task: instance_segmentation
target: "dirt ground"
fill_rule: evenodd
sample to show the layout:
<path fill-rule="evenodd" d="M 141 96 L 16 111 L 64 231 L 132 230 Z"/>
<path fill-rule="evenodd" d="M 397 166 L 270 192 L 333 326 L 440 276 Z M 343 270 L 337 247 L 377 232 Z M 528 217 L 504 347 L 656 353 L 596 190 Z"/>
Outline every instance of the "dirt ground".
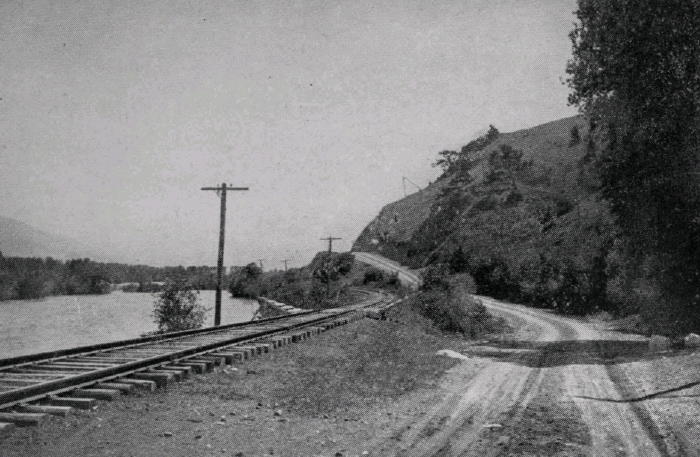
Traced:
<path fill-rule="evenodd" d="M 67 419 L 53 419 L 40 428 L 23 428 L 0 442 L 0 456 L 286 456 L 293 457 L 334 456 L 485 456 L 694 455 L 700 445 L 699 386 L 675 389 L 696 382 L 700 359 L 699 352 L 681 351 L 658 354 L 647 352 L 644 338 L 607 331 L 603 325 L 568 319 L 541 311 L 484 299 L 488 309 L 508 320 L 513 332 L 478 341 L 467 341 L 437 333 L 417 317 L 396 309 L 387 321 L 365 319 L 235 367 L 196 376 L 155 393 L 127 395 L 114 402 L 102 402 L 95 411 L 77 413 Z M 442 348 L 464 355 L 461 359 L 435 355 Z"/>

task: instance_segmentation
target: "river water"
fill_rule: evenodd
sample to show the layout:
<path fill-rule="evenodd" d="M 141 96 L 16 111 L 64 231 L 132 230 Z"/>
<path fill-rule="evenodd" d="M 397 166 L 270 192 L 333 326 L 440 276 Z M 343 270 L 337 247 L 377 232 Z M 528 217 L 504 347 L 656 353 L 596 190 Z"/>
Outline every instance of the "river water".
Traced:
<path fill-rule="evenodd" d="M 157 329 L 151 316 L 154 299 L 150 293 L 128 293 L 116 291 L 106 295 L 56 296 L 37 300 L 22 300 L 0 301 L 0 358 L 9 357 L 91 344 L 138 337 L 143 333 Z M 225 291 L 222 295 L 222 324 L 246 321 L 251 319 L 258 307 L 257 301 L 234 299 Z M 200 303 L 210 310 L 206 313 L 205 326 L 213 326 L 214 303 L 215 291 L 200 291 Z"/>

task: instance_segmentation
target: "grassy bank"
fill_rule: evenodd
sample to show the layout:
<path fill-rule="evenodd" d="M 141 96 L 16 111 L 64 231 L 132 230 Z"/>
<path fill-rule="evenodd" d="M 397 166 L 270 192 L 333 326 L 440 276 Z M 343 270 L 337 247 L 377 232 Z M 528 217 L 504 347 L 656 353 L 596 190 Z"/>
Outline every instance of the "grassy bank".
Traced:
<path fill-rule="evenodd" d="M 462 340 L 457 335 L 439 331 L 430 320 L 422 316 L 412 306 L 400 306 L 389 311 L 385 321 L 367 320 L 342 331 L 330 332 L 308 343 L 275 353 L 270 357 L 250 362 L 243 383 L 234 381 L 243 374 L 222 374 L 201 378 L 197 384 L 191 386 L 191 394 L 214 396 L 226 401 L 239 400 L 251 400 L 304 417 L 341 414 L 345 417 L 354 417 L 362 407 L 395 398 L 421 387 L 432 386 L 445 370 L 456 364 L 453 359 L 435 356 L 437 350 L 458 346 Z"/>

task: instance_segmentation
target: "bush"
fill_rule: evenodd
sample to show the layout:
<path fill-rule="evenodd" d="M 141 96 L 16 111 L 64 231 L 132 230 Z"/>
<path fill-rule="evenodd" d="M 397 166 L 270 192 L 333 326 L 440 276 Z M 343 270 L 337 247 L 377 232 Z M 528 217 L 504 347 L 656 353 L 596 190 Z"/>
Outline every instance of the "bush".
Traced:
<path fill-rule="evenodd" d="M 437 291 L 449 289 L 449 279 L 450 269 L 447 264 L 431 264 L 421 273 L 423 281 L 423 290 L 428 291 L 435 290 Z"/>
<path fill-rule="evenodd" d="M 424 282 L 423 290 L 409 300 L 409 306 L 425 317 L 432 321 L 436 328 L 445 331 L 459 333 L 468 338 L 474 338 L 482 335 L 500 330 L 504 325 L 502 321 L 492 317 L 481 302 L 471 294 L 477 289 L 474 280 L 468 273 L 449 275 L 449 268 L 444 263 L 428 267 L 423 273 Z"/>
<path fill-rule="evenodd" d="M 384 279 L 383 284 L 384 285 L 390 287 L 396 288 L 400 288 L 401 284 L 399 278 L 398 272 L 394 272 L 394 273 L 389 274 L 389 276 Z"/>
<path fill-rule="evenodd" d="M 458 333 L 468 338 L 475 338 L 499 330 L 503 325 L 500 321 L 492 317 L 481 302 L 461 289 L 448 292 L 434 290 L 421 292 L 409 300 L 409 305 L 420 314 L 432 321 L 436 328 L 444 331 Z"/>
<path fill-rule="evenodd" d="M 256 263 L 249 263 L 249 264 L 237 271 L 232 276 L 229 288 L 230 293 L 233 297 L 246 298 L 255 298 L 262 295 L 260 280 L 263 274 L 262 270 Z"/>
<path fill-rule="evenodd" d="M 363 284 L 367 284 L 371 282 L 379 282 L 384 280 L 384 275 L 383 271 L 375 267 L 370 267 L 364 274 L 363 280 Z"/>
<path fill-rule="evenodd" d="M 199 302 L 199 291 L 195 289 L 184 280 L 168 280 L 160 293 L 155 294 L 155 301 L 152 315 L 158 327 L 158 333 L 162 333 L 194 329 L 202 327 L 207 309 L 202 306 Z"/>

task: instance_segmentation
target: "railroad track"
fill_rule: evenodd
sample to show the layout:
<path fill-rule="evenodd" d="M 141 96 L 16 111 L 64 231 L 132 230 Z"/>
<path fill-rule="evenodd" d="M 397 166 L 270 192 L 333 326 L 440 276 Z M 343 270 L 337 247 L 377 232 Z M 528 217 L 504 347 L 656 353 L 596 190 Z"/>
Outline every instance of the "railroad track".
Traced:
<path fill-rule="evenodd" d="M 91 409 L 98 400 L 110 400 L 138 388 L 154 390 L 193 373 L 203 373 L 218 365 L 240 362 L 288 344 L 300 341 L 329 329 L 364 317 L 364 309 L 385 306 L 393 300 L 390 295 L 356 289 L 358 299 L 354 304 L 329 310 L 304 312 L 282 317 L 167 334 L 4 359 L 0 359 L 0 438 L 18 425 L 36 425 L 49 415 L 67 415 L 72 408 Z"/>

